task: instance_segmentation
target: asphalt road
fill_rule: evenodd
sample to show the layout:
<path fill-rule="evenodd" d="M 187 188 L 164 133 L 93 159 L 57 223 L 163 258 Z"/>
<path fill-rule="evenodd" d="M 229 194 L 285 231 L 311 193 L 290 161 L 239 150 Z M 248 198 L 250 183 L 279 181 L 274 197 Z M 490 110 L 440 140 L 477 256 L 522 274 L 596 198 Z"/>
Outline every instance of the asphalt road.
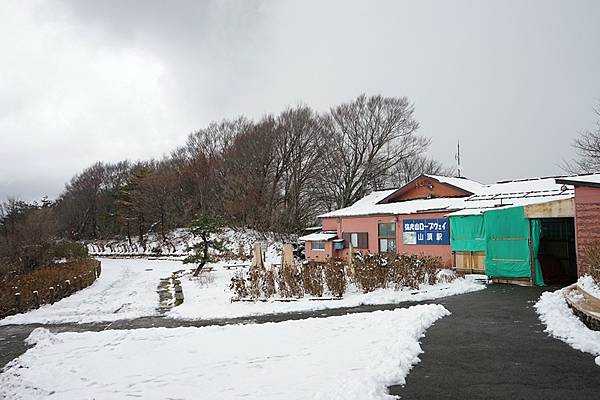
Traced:
<path fill-rule="evenodd" d="M 424 302 L 442 304 L 453 314 L 438 321 L 426 331 L 426 335 L 421 341 L 424 352 L 419 363 L 410 372 L 405 386 L 390 386 L 390 393 L 405 399 L 592 399 L 600 399 L 600 368 L 594 362 L 594 357 L 573 349 L 564 343 L 547 335 L 532 307 L 544 289 L 519 287 L 506 285 L 492 285 L 482 291 Z M 153 327 L 200 326 L 276 322 L 293 319 L 323 317 L 406 307 L 416 303 L 402 303 L 374 306 L 364 306 L 317 311 L 267 315 L 256 317 L 194 321 L 181 321 L 158 317 L 151 317 L 105 323 L 44 325 L 52 331 L 98 331 L 106 329 L 132 329 Z M 41 325 L 0 326 L 0 368 L 24 352 L 26 347 L 23 341 L 33 329 Z"/>
<path fill-rule="evenodd" d="M 414 367 L 408 375 L 405 387 L 396 386 L 390 387 L 390 393 L 398 395 L 403 399 L 546 399 L 593 399 L 600 400 L 600 367 L 595 364 L 593 356 L 573 349 L 566 344 L 547 335 L 533 308 L 543 289 L 491 284 L 486 290 L 468 294 L 441 299 L 435 302 L 444 305 L 453 314 L 438 321 L 427 330 L 421 342 L 424 352 L 421 356 L 421 362 Z"/>

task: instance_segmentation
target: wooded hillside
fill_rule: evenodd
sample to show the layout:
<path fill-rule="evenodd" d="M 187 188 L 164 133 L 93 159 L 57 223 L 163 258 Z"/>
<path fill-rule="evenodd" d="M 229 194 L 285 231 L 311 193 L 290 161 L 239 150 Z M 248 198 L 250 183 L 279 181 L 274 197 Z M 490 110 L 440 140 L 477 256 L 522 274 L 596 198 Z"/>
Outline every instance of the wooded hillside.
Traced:
<path fill-rule="evenodd" d="M 407 98 L 362 95 L 350 102 L 332 107 L 327 113 L 319 114 L 306 105 L 289 108 L 277 115 L 267 114 L 256 122 L 242 116 L 211 123 L 206 127 L 190 134 L 186 142 L 161 160 L 110 163 L 98 162 L 74 176 L 57 200 L 28 203 L 11 198 L 0 206 L 0 256 L 4 259 L 24 259 L 17 249 L 39 248 L 48 239 L 88 240 L 121 236 L 142 241 L 150 231 L 165 236 L 171 229 L 187 225 L 197 212 L 221 216 L 229 226 L 243 226 L 259 230 L 287 233 L 296 232 L 314 223 L 319 213 L 350 205 L 374 189 L 400 185 L 422 172 L 437 173 L 452 172 L 425 156 L 430 140 L 417 133 L 419 125 L 414 116 L 414 107 Z"/>

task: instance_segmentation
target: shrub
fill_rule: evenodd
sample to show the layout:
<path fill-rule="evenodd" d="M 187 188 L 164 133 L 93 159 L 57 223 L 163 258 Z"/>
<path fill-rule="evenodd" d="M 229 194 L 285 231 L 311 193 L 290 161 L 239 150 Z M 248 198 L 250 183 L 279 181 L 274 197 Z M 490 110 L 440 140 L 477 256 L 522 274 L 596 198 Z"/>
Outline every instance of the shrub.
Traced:
<path fill-rule="evenodd" d="M 322 265 L 318 263 L 312 262 L 303 265 L 301 273 L 303 288 L 304 286 L 304 292 L 310 295 L 318 297 L 322 297 L 324 290 L 323 283 L 323 276 Z"/>
<path fill-rule="evenodd" d="M 240 270 L 235 273 L 231 280 L 230 285 L 230 290 L 232 290 L 234 294 L 234 298 L 239 299 L 245 298 L 249 296 L 249 289 L 247 285 L 247 280 L 245 271 Z"/>
<path fill-rule="evenodd" d="M 437 271 L 441 266 L 441 259 L 436 257 L 412 255 L 382 255 L 374 254 L 364 255 L 356 254 L 354 261 L 354 282 L 366 293 L 381 288 L 393 287 L 396 290 L 406 287 L 417 289 L 422 283 L 433 284 L 437 282 Z"/>
<path fill-rule="evenodd" d="M 596 282 L 596 283 L 600 284 L 600 240 L 596 240 L 586 247 L 584 255 L 584 263 L 587 268 L 588 272 Z"/>
<path fill-rule="evenodd" d="M 294 297 L 298 298 L 303 296 L 304 292 L 302 282 L 302 276 L 297 267 L 293 265 L 283 265 L 279 271 L 277 275 L 277 283 L 281 297 L 288 298 Z"/>
<path fill-rule="evenodd" d="M 370 292 L 376 289 L 386 287 L 388 276 L 388 271 L 386 267 L 389 261 L 388 257 L 375 254 L 371 254 L 363 255 L 359 253 L 354 255 L 354 260 L 353 264 L 354 268 L 354 282 L 365 293 Z"/>
<path fill-rule="evenodd" d="M 63 259 L 70 261 L 71 260 L 82 260 L 88 257 L 88 251 L 86 246 L 81 243 L 67 240 L 64 240 L 54 243 L 50 249 L 51 253 L 51 257 L 56 260 Z"/>
<path fill-rule="evenodd" d="M 98 261 L 91 259 L 72 261 L 64 263 L 40 267 L 31 272 L 13 276 L 7 276 L 0 280 L 0 318 L 16 312 L 15 307 L 15 293 L 21 293 L 22 311 L 32 308 L 34 302 L 33 291 L 38 291 L 40 304 L 50 303 L 68 295 L 80 288 L 86 287 L 93 283 L 96 277 L 96 268 Z M 70 281 L 69 287 L 65 283 L 66 279 Z M 54 291 L 50 291 L 50 287 L 54 287 Z"/>
<path fill-rule="evenodd" d="M 392 288 L 396 290 L 407 288 L 418 289 L 421 284 L 436 284 L 439 277 L 437 273 L 441 266 L 441 259 L 436 257 L 409 255 L 381 255 L 375 254 L 363 255 L 358 253 L 354 255 L 352 276 L 351 269 L 338 259 L 330 259 L 324 263 L 309 262 L 304 264 L 299 272 L 295 265 L 282 266 L 278 271 L 273 268 L 268 270 L 262 265 L 252 267 L 249 272 L 238 271 L 231 280 L 230 287 L 236 299 L 249 298 L 253 299 L 266 298 L 278 295 L 284 298 L 300 297 L 305 294 L 316 297 L 322 297 L 326 288 L 333 296 L 340 297 L 345 293 L 349 282 L 353 282 L 359 289 L 366 293 L 382 288 Z"/>
<path fill-rule="evenodd" d="M 275 271 L 273 266 L 269 269 L 264 271 L 262 282 L 262 293 L 265 298 L 270 298 L 276 294 L 275 278 Z"/>
<path fill-rule="evenodd" d="M 261 297 L 263 285 L 264 277 L 266 273 L 266 269 L 262 266 L 260 267 L 251 267 L 248 276 L 249 285 L 248 292 L 249 296 L 254 299 L 257 299 Z"/>
<path fill-rule="evenodd" d="M 338 259 L 330 258 L 324 265 L 323 271 L 324 273 L 325 281 L 329 290 L 333 296 L 338 297 L 342 297 L 345 292 L 347 284 L 347 278 L 345 268 L 345 264 Z"/>

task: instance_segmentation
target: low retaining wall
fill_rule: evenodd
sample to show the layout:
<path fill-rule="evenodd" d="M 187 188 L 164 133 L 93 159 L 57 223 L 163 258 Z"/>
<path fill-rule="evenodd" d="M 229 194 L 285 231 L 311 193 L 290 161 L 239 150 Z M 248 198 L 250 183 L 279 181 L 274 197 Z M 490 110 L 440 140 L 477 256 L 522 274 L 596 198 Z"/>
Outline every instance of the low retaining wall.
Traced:
<path fill-rule="evenodd" d="M 597 331 L 600 331 L 600 319 L 595 318 L 576 308 L 571 306 L 571 308 L 573 312 L 589 329 Z"/>
<path fill-rule="evenodd" d="M 600 299 L 597 298 L 588 293 L 576 284 L 574 284 L 564 290 L 564 297 L 568 306 L 570 307 L 574 314 L 590 329 L 600 331 Z M 571 298 L 570 293 L 575 292 L 583 300 Z"/>
<path fill-rule="evenodd" d="M 45 304 L 52 304 L 78 291 L 91 285 L 101 275 L 101 262 L 97 260 L 86 260 L 85 263 L 90 265 L 85 266 L 84 271 L 63 280 L 64 275 L 49 285 L 37 285 L 33 282 L 29 282 L 23 278 L 25 283 L 21 284 L 17 283 L 12 289 L 13 294 L 8 294 L 8 298 L 5 296 L 0 307 L 0 318 L 36 309 Z M 8 299 L 12 297 L 12 301 Z"/>
<path fill-rule="evenodd" d="M 189 253 L 167 253 L 163 254 L 147 253 L 89 253 L 90 256 L 105 258 L 117 259 L 140 258 L 155 259 L 159 260 L 163 259 L 166 260 L 177 259 L 181 259 L 189 256 Z"/>

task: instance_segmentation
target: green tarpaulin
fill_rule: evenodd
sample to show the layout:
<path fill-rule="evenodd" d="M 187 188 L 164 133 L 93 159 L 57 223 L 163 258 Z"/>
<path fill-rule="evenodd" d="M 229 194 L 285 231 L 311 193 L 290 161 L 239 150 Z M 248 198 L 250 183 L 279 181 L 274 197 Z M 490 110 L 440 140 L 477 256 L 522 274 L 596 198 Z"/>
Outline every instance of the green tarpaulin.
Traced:
<path fill-rule="evenodd" d="M 528 241 L 532 241 L 535 264 L 535 285 L 544 285 L 540 266 L 537 256 L 539 245 L 540 229 L 541 225 L 539 220 L 530 220 L 525 217 L 523 207 L 514 207 L 505 209 L 485 211 L 484 216 L 484 226 L 486 237 L 486 254 L 485 269 L 488 276 L 494 278 L 531 278 L 531 252 Z"/>
<path fill-rule="evenodd" d="M 450 237 L 451 247 L 453 251 L 485 251 L 486 247 L 484 223 L 484 219 L 482 214 L 478 215 L 460 216 L 452 216 L 450 219 L 450 228 L 451 232 Z"/>
<path fill-rule="evenodd" d="M 529 243 L 531 239 L 535 261 L 535 285 L 544 285 L 541 269 L 537 256 L 539 248 L 541 224 L 539 220 L 530 220 L 525 217 L 523 206 L 486 211 L 481 215 L 458 216 L 450 216 L 450 222 L 451 234 L 450 238 L 452 251 L 485 251 L 486 255 L 485 264 L 485 270 L 487 275 L 492 278 L 522 278 L 529 279 L 531 275 L 531 252 Z"/>

